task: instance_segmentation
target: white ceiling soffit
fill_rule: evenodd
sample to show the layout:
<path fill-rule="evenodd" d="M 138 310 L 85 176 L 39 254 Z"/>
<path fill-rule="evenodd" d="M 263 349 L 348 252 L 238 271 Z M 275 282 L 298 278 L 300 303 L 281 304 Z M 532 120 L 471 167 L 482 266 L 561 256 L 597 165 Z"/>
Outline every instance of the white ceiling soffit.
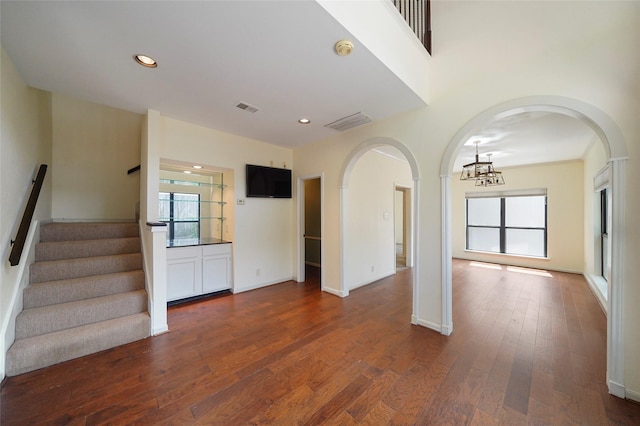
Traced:
<path fill-rule="evenodd" d="M 497 169 L 521 165 L 534 164 L 575 160 L 583 157 L 586 151 L 597 138 L 596 134 L 589 126 L 575 118 L 558 113 L 546 112 L 528 112 L 512 115 L 495 121 L 484 128 L 477 131 L 465 144 L 460 150 L 454 165 L 454 172 L 461 172 L 463 164 L 472 163 L 475 159 L 475 141 L 481 142 L 478 146 L 481 161 L 486 161 L 488 153 L 492 154 L 491 159 Z"/>
<path fill-rule="evenodd" d="M 143 114 L 149 109 L 160 111 L 161 115 L 284 146 L 295 147 L 333 135 L 337 132 L 323 125 L 362 111 L 375 121 L 426 105 L 423 99 L 315 1 L 205 1 L 201 2 L 85 1 L 1 1 L 1 43 L 27 84 L 33 87 Z M 332 48 L 339 39 L 351 39 L 356 46 L 351 56 L 339 57 Z M 135 54 L 149 55 L 159 63 L 156 69 L 143 68 L 132 59 Z M 241 102 L 259 110 L 251 115 L 235 106 Z M 303 117 L 311 119 L 311 124 L 299 125 L 297 120 Z M 398 25 L 395 19 L 389 18 L 388 26 Z M 372 30 L 384 33 L 378 24 Z"/>

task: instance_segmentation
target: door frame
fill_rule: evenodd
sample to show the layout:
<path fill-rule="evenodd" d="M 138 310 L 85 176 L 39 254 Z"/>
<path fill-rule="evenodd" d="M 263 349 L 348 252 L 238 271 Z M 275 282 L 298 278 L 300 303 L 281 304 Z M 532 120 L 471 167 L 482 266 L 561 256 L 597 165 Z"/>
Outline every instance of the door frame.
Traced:
<path fill-rule="evenodd" d="M 297 219 L 299 224 L 296 235 L 298 259 L 297 265 L 296 278 L 296 282 L 304 282 L 306 278 L 305 267 L 305 187 L 304 182 L 309 180 L 320 179 L 320 204 L 321 226 L 321 247 L 320 254 L 321 258 L 320 275 L 321 290 L 324 291 L 325 287 L 325 258 L 325 245 L 322 240 L 325 234 L 325 208 L 324 173 L 319 173 L 297 177 L 297 196 L 298 206 L 297 211 L 298 215 Z"/>

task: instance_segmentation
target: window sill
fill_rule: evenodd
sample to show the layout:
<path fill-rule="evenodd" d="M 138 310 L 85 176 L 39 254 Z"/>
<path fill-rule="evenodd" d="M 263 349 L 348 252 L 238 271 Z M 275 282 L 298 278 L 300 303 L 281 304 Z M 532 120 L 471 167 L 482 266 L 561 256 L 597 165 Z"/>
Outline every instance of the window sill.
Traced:
<path fill-rule="evenodd" d="M 491 252 L 472 250 L 465 249 L 465 253 L 488 255 L 499 257 L 513 258 L 548 261 L 552 259 L 550 257 L 546 257 L 530 256 L 524 255 L 508 254 Z"/>

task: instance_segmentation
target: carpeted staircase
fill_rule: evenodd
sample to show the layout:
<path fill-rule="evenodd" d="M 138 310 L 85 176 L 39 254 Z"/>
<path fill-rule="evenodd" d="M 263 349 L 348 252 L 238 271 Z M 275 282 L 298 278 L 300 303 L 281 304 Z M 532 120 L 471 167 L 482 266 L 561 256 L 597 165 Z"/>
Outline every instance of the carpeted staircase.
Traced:
<path fill-rule="evenodd" d="M 36 261 L 30 266 L 30 285 L 24 290 L 24 310 L 16 317 L 16 337 L 14 343 L 7 352 L 6 371 L 9 377 L 148 337 L 150 333 L 150 324 L 138 228 L 137 223 L 51 223 L 40 227 L 40 242 L 36 247 Z"/>

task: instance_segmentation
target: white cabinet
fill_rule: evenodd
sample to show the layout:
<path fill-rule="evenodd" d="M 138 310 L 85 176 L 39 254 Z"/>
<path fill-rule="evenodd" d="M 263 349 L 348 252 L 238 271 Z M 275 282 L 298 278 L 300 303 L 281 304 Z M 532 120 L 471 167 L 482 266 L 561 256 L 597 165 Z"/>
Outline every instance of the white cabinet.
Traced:
<path fill-rule="evenodd" d="M 232 286 L 231 273 L 231 243 L 223 244 L 167 248 L 167 301 L 173 301 L 224 290 L 230 290 Z"/>

